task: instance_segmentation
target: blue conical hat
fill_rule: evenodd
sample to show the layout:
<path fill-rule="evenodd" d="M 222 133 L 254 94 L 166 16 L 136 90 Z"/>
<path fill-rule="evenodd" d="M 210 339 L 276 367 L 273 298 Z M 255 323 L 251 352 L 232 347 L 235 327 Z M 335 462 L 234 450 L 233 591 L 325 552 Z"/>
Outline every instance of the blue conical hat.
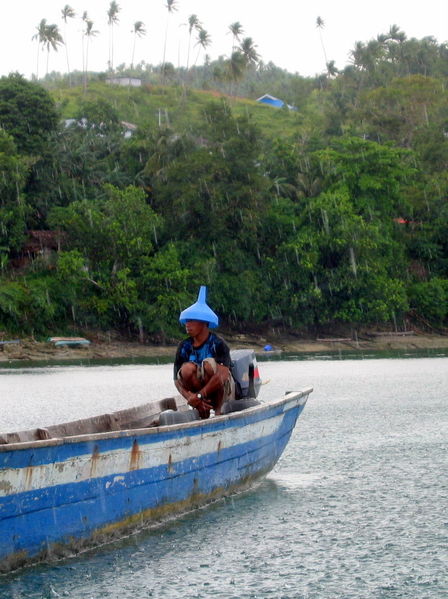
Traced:
<path fill-rule="evenodd" d="M 179 320 L 182 325 L 185 325 L 187 320 L 197 320 L 207 322 L 210 328 L 216 328 L 219 323 L 219 318 L 206 303 L 207 286 L 201 286 L 199 292 L 197 301 L 193 304 L 181 312 Z"/>

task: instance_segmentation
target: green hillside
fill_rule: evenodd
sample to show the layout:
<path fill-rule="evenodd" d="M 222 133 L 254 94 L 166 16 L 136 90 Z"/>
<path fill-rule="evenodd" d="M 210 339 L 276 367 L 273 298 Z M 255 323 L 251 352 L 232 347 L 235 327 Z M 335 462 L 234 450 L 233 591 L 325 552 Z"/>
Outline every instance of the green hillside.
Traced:
<path fill-rule="evenodd" d="M 160 124 L 168 125 L 177 131 L 195 133 L 200 127 L 204 110 L 211 101 L 217 101 L 221 98 L 226 100 L 236 116 L 250 115 L 253 121 L 268 135 L 273 137 L 289 135 L 295 131 L 304 117 L 300 113 L 286 109 L 278 110 L 250 99 L 233 97 L 216 91 L 191 89 L 179 86 L 164 86 L 147 84 L 137 88 L 122 87 L 98 81 L 90 82 L 88 89 L 85 93 L 82 87 L 52 89 L 51 94 L 60 110 L 61 116 L 66 119 L 81 115 L 83 104 L 100 100 L 107 101 L 114 109 L 121 120 L 135 124 L 140 127 L 154 127 Z"/>
<path fill-rule="evenodd" d="M 199 284 L 210 286 L 210 301 L 228 327 L 241 330 L 273 327 L 308 334 L 359 332 L 368 327 L 417 327 L 445 333 L 448 322 L 448 48 L 432 39 L 412 40 L 392 27 L 389 34 L 355 46 L 352 63 L 339 72 L 330 63 L 325 74 L 307 79 L 272 66 L 241 62 L 237 72 L 227 60 L 181 72 L 141 68 L 122 72 L 122 76 L 139 76 L 144 84 L 139 89 L 107 85 L 104 74 L 70 78 L 83 84 L 73 87 L 65 76 L 52 75 L 41 85 L 14 74 L 0 79 L 0 329 L 9 333 L 43 335 L 90 329 L 117 330 L 127 335 L 161 341 L 178 335 L 177 313 L 195 298 Z M 253 100 L 265 92 L 280 98 L 298 110 L 259 105 Z"/>

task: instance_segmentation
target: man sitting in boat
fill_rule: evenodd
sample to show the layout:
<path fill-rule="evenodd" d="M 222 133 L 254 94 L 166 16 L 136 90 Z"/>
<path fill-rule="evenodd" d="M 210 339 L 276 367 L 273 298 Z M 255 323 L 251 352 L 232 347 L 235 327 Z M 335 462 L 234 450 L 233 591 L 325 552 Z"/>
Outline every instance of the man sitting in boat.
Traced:
<path fill-rule="evenodd" d="M 229 348 L 223 339 L 208 330 L 217 327 L 219 322 L 218 317 L 209 307 L 206 303 L 206 286 L 201 286 L 197 302 L 182 312 L 179 318 L 180 323 L 185 325 L 189 337 L 181 342 L 178 347 L 174 364 L 174 377 L 176 388 L 192 407 L 197 409 L 201 418 L 205 419 L 209 418 L 211 408 L 219 416 L 224 401 L 231 397 L 233 380 L 230 371 L 231 362 Z"/>

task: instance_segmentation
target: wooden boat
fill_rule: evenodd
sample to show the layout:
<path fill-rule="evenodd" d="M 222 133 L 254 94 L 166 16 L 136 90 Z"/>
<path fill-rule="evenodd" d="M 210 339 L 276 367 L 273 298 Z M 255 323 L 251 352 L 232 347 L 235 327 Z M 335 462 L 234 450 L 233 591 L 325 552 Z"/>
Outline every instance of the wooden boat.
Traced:
<path fill-rule="evenodd" d="M 281 455 L 312 389 L 289 393 L 283 398 L 265 404 L 253 399 L 234 400 L 226 404 L 225 414 L 205 420 L 196 420 L 195 415 L 182 397 L 168 398 L 125 410 L 64 424 L 0 435 L 0 571 L 6 572 L 27 564 L 72 554 L 192 509 L 247 488 L 271 470 Z"/>
<path fill-rule="evenodd" d="M 73 346 L 71 347 L 90 346 L 90 341 L 84 338 L 80 337 L 50 337 L 47 342 L 53 343 L 55 347 Z"/>

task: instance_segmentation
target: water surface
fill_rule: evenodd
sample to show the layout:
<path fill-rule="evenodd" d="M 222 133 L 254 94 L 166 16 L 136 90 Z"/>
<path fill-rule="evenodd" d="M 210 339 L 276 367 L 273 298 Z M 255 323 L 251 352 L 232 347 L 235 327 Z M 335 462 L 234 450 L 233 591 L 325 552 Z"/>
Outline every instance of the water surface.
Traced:
<path fill-rule="evenodd" d="M 285 453 L 274 471 L 254 490 L 217 503 L 152 530 L 144 531 L 127 539 L 56 564 L 33 567 L 0 579 L 0 599 L 39 599 L 68 596 L 74 599 L 207 598 L 288 598 L 327 599 L 396 598 L 441 599 L 448 595 L 448 483 L 448 358 L 422 358 L 359 360 L 270 361 L 260 364 L 263 378 L 270 381 L 261 389 L 264 398 L 277 397 L 285 391 L 312 385 L 314 389 Z M 0 371 L 1 431 L 31 427 L 118 409 L 173 393 L 170 364 L 85 367 L 78 366 Z"/>

